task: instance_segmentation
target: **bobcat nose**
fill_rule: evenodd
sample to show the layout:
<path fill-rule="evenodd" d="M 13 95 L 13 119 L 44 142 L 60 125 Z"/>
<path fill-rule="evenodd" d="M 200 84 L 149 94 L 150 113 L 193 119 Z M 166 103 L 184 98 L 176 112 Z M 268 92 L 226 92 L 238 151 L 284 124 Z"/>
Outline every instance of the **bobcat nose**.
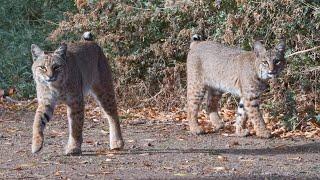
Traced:
<path fill-rule="evenodd" d="M 52 82 L 57 80 L 58 79 L 54 76 L 50 76 L 52 77 L 48 77 L 47 80 L 48 82 Z"/>
<path fill-rule="evenodd" d="M 276 71 L 275 70 L 272 70 L 268 71 L 268 74 L 271 75 L 275 75 L 276 73 Z"/>
<path fill-rule="evenodd" d="M 269 71 L 268 72 L 268 77 L 272 78 L 276 76 L 276 71 L 275 70 L 271 70 Z"/>

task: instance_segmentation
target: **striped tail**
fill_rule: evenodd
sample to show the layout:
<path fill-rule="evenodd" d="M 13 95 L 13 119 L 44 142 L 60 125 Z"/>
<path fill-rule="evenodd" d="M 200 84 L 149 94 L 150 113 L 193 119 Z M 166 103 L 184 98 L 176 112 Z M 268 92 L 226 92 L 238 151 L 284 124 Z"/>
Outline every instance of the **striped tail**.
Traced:
<path fill-rule="evenodd" d="M 82 37 L 83 37 L 84 40 L 89 41 L 93 41 L 94 39 L 94 37 L 92 33 L 88 31 L 89 32 L 85 32 Z"/>
<path fill-rule="evenodd" d="M 203 38 L 202 36 L 198 34 L 194 34 L 191 38 L 190 50 L 195 44 L 196 44 L 204 39 Z"/>

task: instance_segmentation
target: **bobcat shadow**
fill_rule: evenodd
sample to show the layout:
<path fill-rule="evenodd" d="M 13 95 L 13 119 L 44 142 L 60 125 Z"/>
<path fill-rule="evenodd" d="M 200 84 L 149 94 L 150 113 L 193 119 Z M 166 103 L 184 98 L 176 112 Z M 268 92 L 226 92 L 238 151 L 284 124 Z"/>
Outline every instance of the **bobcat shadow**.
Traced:
<path fill-rule="evenodd" d="M 192 149 L 194 148 L 186 149 L 179 149 L 175 148 L 169 149 L 158 149 L 154 148 L 150 149 L 126 149 L 119 151 L 107 151 L 102 153 L 98 153 L 93 151 L 84 151 L 81 156 L 96 156 L 105 154 L 126 155 L 140 155 L 147 154 L 145 155 L 166 154 L 209 154 L 214 155 L 223 154 L 246 155 L 268 155 L 291 154 L 295 154 L 306 153 L 310 154 L 320 153 L 320 143 L 314 143 L 310 143 L 301 145 L 289 146 L 274 147 L 247 149 L 235 149 L 237 148 L 221 149 L 210 148 L 206 149 Z"/>

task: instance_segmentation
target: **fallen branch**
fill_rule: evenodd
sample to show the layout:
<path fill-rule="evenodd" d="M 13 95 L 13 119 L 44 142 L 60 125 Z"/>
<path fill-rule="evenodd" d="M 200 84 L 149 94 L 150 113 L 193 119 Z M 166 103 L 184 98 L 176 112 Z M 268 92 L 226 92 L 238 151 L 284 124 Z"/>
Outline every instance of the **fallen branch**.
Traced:
<path fill-rule="evenodd" d="M 301 51 L 295 52 L 285 57 L 290 57 L 295 55 L 304 53 L 316 50 L 320 48 L 320 46 L 315 46 L 317 47 L 314 47 L 310 49 L 303 50 Z"/>

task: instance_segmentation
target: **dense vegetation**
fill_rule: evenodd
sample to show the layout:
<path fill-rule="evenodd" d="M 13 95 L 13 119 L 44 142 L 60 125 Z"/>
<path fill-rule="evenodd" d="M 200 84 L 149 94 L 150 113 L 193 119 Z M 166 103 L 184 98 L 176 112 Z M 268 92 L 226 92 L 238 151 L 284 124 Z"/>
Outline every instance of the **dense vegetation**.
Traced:
<path fill-rule="evenodd" d="M 31 61 L 30 47 L 33 42 L 45 48 L 50 49 L 51 42 L 46 40 L 46 38 L 51 31 L 57 28 L 59 21 L 63 20 L 65 11 L 74 12 L 76 9 L 73 1 L 67 0 L 7 0 L 2 0 L 0 4 L 0 88 L 15 87 L 18 91 L 17 97 L 31 98 L 35 96 L 35 90 L 32 77 L 31 69 L 32 59 Z"/>
<path fill-rule="evenodd" d="M 247 50 L 251 49 L 251 42 L 256 38 L 262 38 L 268 47 L 274 46 L 281 35 L 286 36 L 288 49 L 286 55 L 298 51 L 312 48 L 320 45 L 320 5 L 318 1 L 291 0 L 259 1 L 233 0 L 222 0 L 221 8 L 217 9 L 212 0 L 206 0 L 183 3 L 176 6 L 165 6 L 163 1 L 147 1 L 143 0 L 127 1 L 116 0 L 90 1 L 92 3 L 81 6 L 78 13 L 68 13 L 65 20 L 60 22 L 58 27 L 54 25 L 64 14 L 60 11 L 74 10 L 72 3 L 68 4 L 66 0 L 56 4 L 50 1 L 43 1 L 37 0 L 39 7 L 28 1 L 16 5 L 13 1 L 6 3 L 4 14 L 6 18 L 1 21 L 1 37 L 5 37 L 1 49 L 2 55 L 0 67 L 0 86 L 14 86 L 18 88 L 20 97 L 29 97 L 34 95 L 32 80 L 30 69 L 30 63 L 29 46 L 31 41 L 49 48 L 49 42 L 43 41 L 50 30 L 55 29 L 48 38 L 57 43 L 61 40 L 78 40 L 84 31 L 91 31 L 96 35 L 96 40 L 104 49 L 108 56 L 112 61 L 117 91 L 121 105 L 132 107 L 147 105 L 155 105 L 160 108 L 183 107 L 185 103 L 185 63 L 190 41 L 190 36 L 195 33 L 201 34 L 211 40 L 215 40 L 231 46 L 239 46 Z M 319 102 L 320 86 L 319 79 L 320 55 L 319 50 L 306 52 L 288 58 L 288 67 L 277 82 L 273 83 L 271 91 L 265 94 L 263 99 L 266 105 L 264 108 L 272 117 L 284 119 L 288 127 L 297 127 L 301 122 L 319 117 Z M 46 11 L 47 7 L 51 7 L 51 11 Z M 5 32 L 9 35 L 2 36 Z M 10 45 L 9 51 L 6 44 Z"/>

